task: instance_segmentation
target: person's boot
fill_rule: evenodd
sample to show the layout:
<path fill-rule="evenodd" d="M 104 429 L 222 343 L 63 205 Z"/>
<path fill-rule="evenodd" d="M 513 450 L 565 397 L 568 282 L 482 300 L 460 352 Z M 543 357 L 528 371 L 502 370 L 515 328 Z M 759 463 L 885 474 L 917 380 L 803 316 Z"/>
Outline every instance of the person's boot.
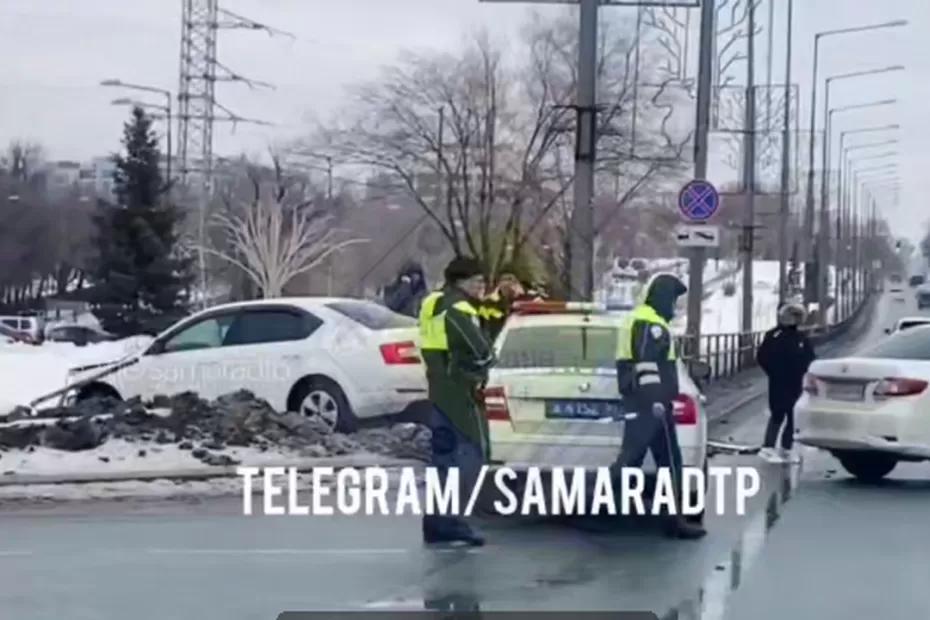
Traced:
<path fill-rule="evenodd" d="M 708 533 L 700 522 L 688 519 L 682 515 L 678 515 L 669 518 L 666 534 L 672 538 L 694 540 L 702 538 Z"/>
<path fill-rule="evenodd" d="M 461 544 L 473 547 L 479 547 L 484 545 L 485 541 L 483 537 L 474 532 L 471 528 L 466 525 L 460 524 L 450 524 L 445 527 L 424 521 L 422 529 L 424 543 L 429 545 L 436 544 Z"/>

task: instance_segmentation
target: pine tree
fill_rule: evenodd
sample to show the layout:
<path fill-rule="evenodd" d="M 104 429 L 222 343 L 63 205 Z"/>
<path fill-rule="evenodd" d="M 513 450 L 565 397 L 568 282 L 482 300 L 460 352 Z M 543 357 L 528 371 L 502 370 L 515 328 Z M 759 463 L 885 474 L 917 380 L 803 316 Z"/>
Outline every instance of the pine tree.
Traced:
<path fill-rule="evenodd" d="M 115 334 L 122 335 L 157 332 L 184 315 L 188 304 L 187 291 L 190 280 L 190 259 L 181 256 L 179 249 L 179 229 L 183 215 L 175 205 L 171 204 L 159 165 L 160 151 L 151 120 L 141 108 L 134 108 L 129 121 L 125 122 L 122 143 L 124 152 L 115 156 L 116 171 L 114 175 L 115 205 L 101 202 L 95 220 L 97 231 L 97 255 L 94 267 L 95 299 L 96 312 L 105 328 Z"/>

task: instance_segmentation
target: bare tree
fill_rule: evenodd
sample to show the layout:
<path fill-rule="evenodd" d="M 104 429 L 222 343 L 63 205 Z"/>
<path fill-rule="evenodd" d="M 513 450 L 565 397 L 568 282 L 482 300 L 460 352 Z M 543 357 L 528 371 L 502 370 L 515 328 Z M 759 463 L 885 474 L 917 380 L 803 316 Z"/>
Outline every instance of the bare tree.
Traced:
<path fill-rule="evenodd" d="M 240 269 L 257 287 L 264 298 L 280 297 L 288 284 L 298 276 L 307 273 L 335 252 L 347 246 L 368 241 L 361 239 L 337 240 L 339 231 L 330 227 L 332 215 L 324 209 L 317 209 L 307 195 L 306 190 L 286 175 L 279 159 L 274 159 L 274 181 L 270 192 L 263 190 L 262 179 L 253 171 L 250 175 L 254 191 L 251 201 L 226 213 L 218 213 L 212 219 L 227 244 L 227 249 L 203 248 L 207 252 Z"/>
<path fill-rule="evenodd" d="M 43 150 L 40 144 L 23 140 L 14 140 L 9 144 L 4 162 L 4 166 L 11 177 L 20 181 L 29 181 L 38 170 L 43 158 Z"/>
<path fill-rule="evenodd" d="M 378 79 L 355 90 L 355 119 L 327 132 L 318 141 L 342 162 L 381 169 L 405 188 L 456 254 L 472 254 L 482 259 L 492 279 L 504 264 L 551 243 L 540 240 L 546 228 L 559 228 L 574 207 L 566 194 L 574 179 L 570 141 L 563 139 L 574 132 L 573 104 L 576 90 L 577 24 L 568 16 L 552 20 L 537 17 L 526 24 L 521 36 L 528 53 L 525 57 L 504 54 L 485 34 L 473 37 L 459 54 L 423 53 L 406 55 Z M 620 197 L 631 189 L 634 195 L 662 164 L 641 180 L 635 161 L 631 119 L 637 98 L 632 68 L 634 45 L 627 25 L 604 26 L 599 43 L 599 151 L 602 155 L 599 172 Z M 658 113 L 640 119 L 645 134 L 656 141 L 656 148 L 669 145 L 670 161 L 680 157 L 681 145 L 667 135 L 668 103 L 661 92 L 652 97 Z"/>

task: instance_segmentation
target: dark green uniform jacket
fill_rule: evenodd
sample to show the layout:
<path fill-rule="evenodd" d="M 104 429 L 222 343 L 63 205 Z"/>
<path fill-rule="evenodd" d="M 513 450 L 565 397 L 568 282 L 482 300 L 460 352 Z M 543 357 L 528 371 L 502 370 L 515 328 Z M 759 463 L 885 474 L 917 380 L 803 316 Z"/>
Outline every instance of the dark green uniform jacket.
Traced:
<path fill-rule="evenodd" d="M 448 353 L 424 351 L 424 361 L 427 367 L 430 401 L 466 436 L 483 447 L 488 455 L 488 423 L 478 399 L 480 389 L 487 379 L 487 374 L 493 360 L 491 347 L 481 328 L 477 305 L 474 300 L 470 300 L 459 290 L 446 287 L 443 295 L 436 305 L 433 316 L 443 313 L 448 347 Z"/>

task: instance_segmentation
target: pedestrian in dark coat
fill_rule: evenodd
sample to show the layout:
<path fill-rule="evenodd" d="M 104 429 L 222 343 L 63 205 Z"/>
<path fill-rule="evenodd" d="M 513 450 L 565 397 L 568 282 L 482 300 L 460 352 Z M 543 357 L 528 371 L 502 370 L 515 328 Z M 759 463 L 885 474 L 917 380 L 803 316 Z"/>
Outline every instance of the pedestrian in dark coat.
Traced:
<path fill-rule="evenodd" d="M 418 263 L 410 261 L 402 267 L 395 281 L 384 289 L 384 305 L 397 313 L 416 318 L 418 316 L 420 304 L 428 292 L 423 269 Z"/>
<path fill-rule="evenodd" d="M 797 457 L 791 454 L 794 435 L 794 407 L 802 394 L 804 377 L 816 357 L 813 345 L 800 328 L 807 315 L 802 305 L 788 304 L 780 308 L 777 327 L 767 332 L 757 354 L 758 363 L 768 377 L 768 396 L 771 415 L 765 433 L 764 441 L 760 456 L 774 462 L 797 461 Z M 775 446 L 781 430 L 781 450 L 776 451 Z"/>

